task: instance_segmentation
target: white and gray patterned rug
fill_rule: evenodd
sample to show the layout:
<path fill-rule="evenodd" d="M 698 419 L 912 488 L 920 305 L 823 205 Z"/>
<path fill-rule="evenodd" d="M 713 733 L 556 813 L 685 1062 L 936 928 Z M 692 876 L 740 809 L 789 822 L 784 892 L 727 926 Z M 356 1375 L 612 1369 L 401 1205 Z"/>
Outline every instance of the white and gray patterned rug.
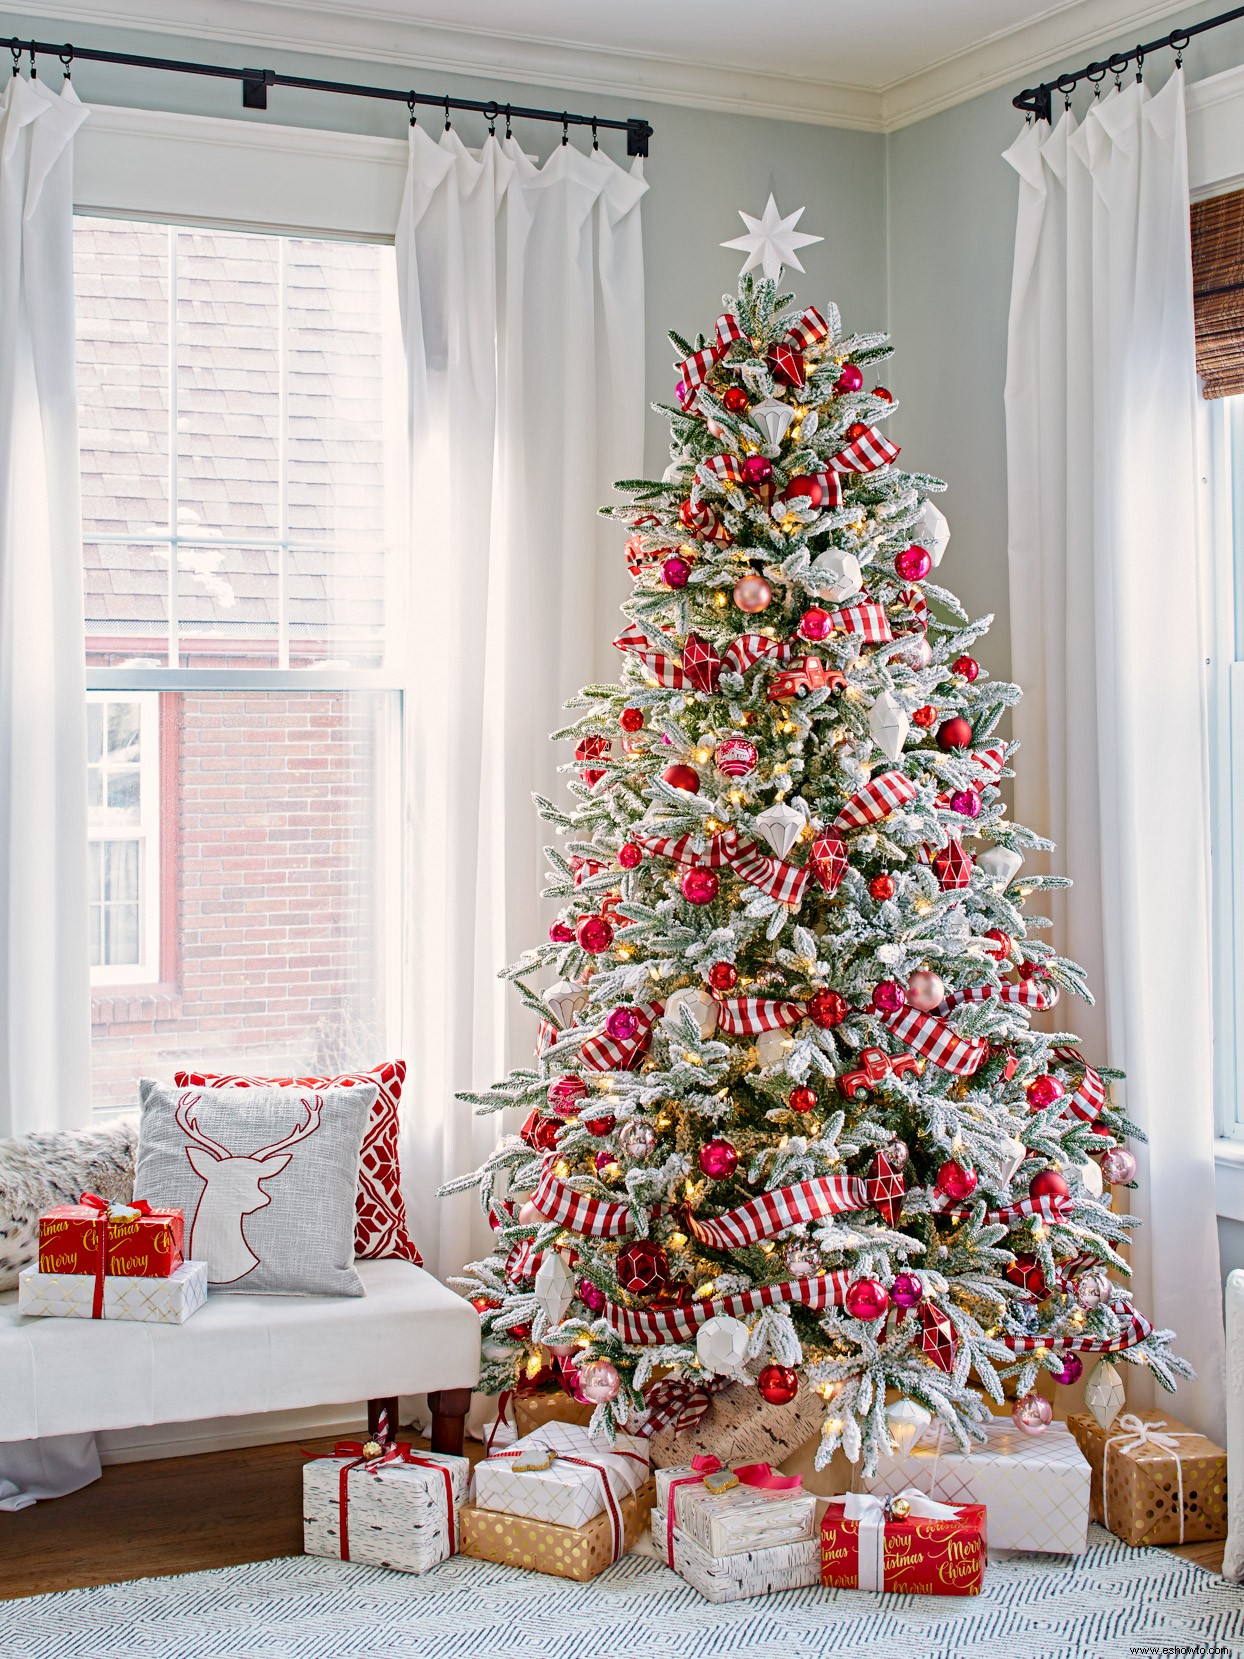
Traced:
<path fill-rule="evenodd" d="M 813 1659 L 832 1654 L 835 1659 L 1132 1659 L 1142 1654 L 1244 1655 L 1244 1590 L 1162 1550 L 1133 1550 L 1094 1526 L 1089 1550 L 1082 1557 L 1018 1556 L 993 1560 L 979 1598 L 935 1598 L 812 1589 L 723 1605 L 710 1605 L 656 1560 L 632 1556 L 587 1585 L 456 1557 L 424 1577 L 306 1557 L 0 1602 L 0 1659 Z"/>

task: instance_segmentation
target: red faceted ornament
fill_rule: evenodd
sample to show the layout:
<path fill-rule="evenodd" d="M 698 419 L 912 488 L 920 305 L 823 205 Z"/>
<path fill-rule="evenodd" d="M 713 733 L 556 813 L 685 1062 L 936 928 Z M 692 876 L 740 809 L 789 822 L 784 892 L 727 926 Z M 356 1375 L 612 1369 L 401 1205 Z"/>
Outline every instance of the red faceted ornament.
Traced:
<path fill-rule="evenodd" d="M 861 389 L 863 382 L 863 374 L 855 364 L 849 362 L 844 365 L 834 386 L 835 391 L 839 393 L 854 393 Z"/>
<path fill-rule="evenodd" d="M 727 992 L 734 988 L 738 981 L 738 970 L 734 964 L 726 961 L 719 961 L 711 966 L 708 975 L 708 983 L 713 990 Z"/>
<path fill-rule="evenodd" d="M 689 903 L 697 905 L 709 904 L 716 898 L 719 890 L 719 879 L 715 871 L 705 866 L 693 866 L 684 872 L 680 884 L 683 895 Z"/>
<path fill-rule="evenodd" d="M 957 716 L 948 719 L 940 726 L 937 735 L 937 741 L 940 748 L 946 752 L 956 748 L 965 748 L 971 743 L 973 734 L 971 724 L 963 717 Z"/>
<path fill-rule="evenodd" d="M 686 587 L 692 567 L 688 561 L 678 556 L 673 556 L 665 560 L 662 565 L 662 580 L 667 587 L 678 590 Z"/>
<path fill-rule="evenodd" d="M 871 879 L 868 885 L 870 895 L 876 902 L 884 902 L 894 897 L 896 885 L 892 876 L 887 873 L 883 873 Z"/>
<path fill-rule="evenodd" d="M 759 454 L 750 454 L 744 461 L 741 469 L 744 482 L 752 487 L 758 487 L 770 481 L 773 473 L 772 462 L 766 457 Z"/>
<path fill-rule="evenodd" d="M 542 1116 L 538 1111 L 533 1110 L 526 1119 L 520 1132 L 520 1138 L 534 1150 L 551 1151 L 556 1148 L 559 1132 L 559 1124 L 555 1119 Z"/>
<path fill-rule="evenodd" d="M 695 689 L 705 692 L 714 692 L 721 672 L 721 660 L 711 642 L 693 632 L 688 634 L 682 653 L 682 669 L 687 679 Z"/>
<path fill-rule="evenodd" d="M 800 387 L 805 383 L 806 373 L 803 355 L 785 342 L 778 342 L 769 348 L 766 358 L 769 368 L 778 382 L 789 387 Z"/>
<path fill-rule="evenodd" d="M 663 780 L 672 786 L 692 794 L 698 793 L 700 789 L 700 778 L 694 768 L 685 764 L 675 763 L 665 769 L 662 774 Z"/>
<path fill-rule="evenodd" d="M 951 840 L 933 856 L 930 866 L 943 891 L 959 890 L 970 886 L 973 863 L 971 857 L 957 840 Z"/>
<path fill-rule="evenodd" d="M 925 579 L 932 567 L 932 560 L 927 550 L 920 546 L 914 544 L 904 549 L 896 556 L 895 565 L 896 574 L 904 581 L 915 582 Z"/>
<path fill-rule="evenodd" d="M 608 755 L 612 742 L 606 737 L 597 735 L 584 738 L 577 745 L 575 751 L 575 759 L 583 763 L 601 759 Z M 580 774 L 583 781 L 591 787 L 606 775 L 603 770 L 589 766 L 584 768 Z"/>
<path fill-rule="evenodd" d="M 815 1090 L 806 1086 L 796 1086 L 788 1096 L 788 1104 L 790 1109 L 800 1114 L 808 1114 L 815 1110 L 818 1104 L 818 1098 Z"/>
<path fill-rule="evenodd" d="M 964 654 L 957 658 L 952 665 L 952 672 L 970 682 L 975 681 L 980 671 L 979 663 L 969 655 Z"/>
<path fill-rule="evenodd" d="M 573 1074 L 566 1074 L 555 1081 L 548 1087 L 547 1096 L 549 1106 L 562 1118 L 574 1117 L 579 1109 L 579 1103 L 589 1092 L 586 1084 L 583 1079 Z"/>
<path fill-rule="evenodd" d="M 1065 1092 L 1062 1084 L 1054 1075 L 1046 1073 L 1034 1078 L 1027 1086 L 1025 1091 L 1028 1104 L 1033 1111 L 1043 1110 L 1055 1103 Z"/>
<path fill-rule="evenodd" d="M 997 928 L 988 929 L 984 937 L 992 941 L 992 946 L 987 948 L 987 953 L 994 961 L 1003 961 L 1009 957 L 1013 948 L 1013 943 L 1009 935 L 1001 929 Z"/>
<path fill-rule="evenodd" d="M 552 924 L 549 929 L 549 938 L 552 943 L 566 943 L 573 942 L 575 934 L 572 928 L 564 922 L 558 921 Z"/>
<path fill-rule="evenodd" d="M 727 1178 L 734 1173 L 738 1163 L 738 1153 L 731 1142 L 723 1138 L 715 1138 L 704 1145 L 699 1152 L 699 1165 L 704 1174 L 714 1180 Z"/>
<path fill-rule="evenodd" d="M 938 712 L 933 705 L 925 705 L 916 709 L 911 715 L 912 723 L 923 729 L 931 728 L 937 722 Z"/>
<path fill-rule="evenodd" d="M 879 385 L 873 388 L 872 395 L 877 398 L 887 403 L 893 403 L 893 395 L 887 387 Z"/>
<path fill-rule="evenodd" d="M 642 729 L 644 725 L 644 714 L 640 709 L 633 707 L 626 707 L 619 716 L 619 723 L 623 730 L 633 733 Z"/>
<path fill-rule="evenodd" d="M 1071 1196 L 1069 1185 L 1060 1173 L 1053 1169 L 1046 1169 L 1035 1174 L 1029 1184 L 1029 1197 L 1035 1200 L 1043 1197 L 1064 1198 Z"/>
<path fill-rule="evenodd" d="M 841 1024 L 848 1017 L 849 1009 L 844 998 L 837 992 L 826 987 L 815 992 L 808 1000 L 806 1006 L 807 1017 L 818 1027 L 831 1029 Z"/>
<path fill-rule="evenodd" d="M 740 387 L 731 386 L 725 392 L 721 400 L 724 408 L 732 414 L 739 415 L 747 411 L 749 404 L 747 395 Z"/>
<path fill-rule="evenodd" d="M 618 1280 L 623 1289 L 633 1295 L 651 1296 L 668 1283 L 670 1276 L 669 1262 L 665 1250 L 651 1240 L 639 1240 L 626 1245 L 618 1254 L 615 1265 Z"/>
<path fill-rule="evenodd" d="M 953 1326 L 945 1313 L 929 1302 L 921 1302 L 918 1313 L 921 1326 L 920 1345 L 924 1356 L 938 1369 L 947 1373 L 953 1371 L 957 1347 Z"/>
<path fill-rule="evenodd" d="M 757 1391 L 766 1403 L 777 1406 L 786 1404 L 795 1399 L 799 1390 L 799 1375 L 793 1368 L 776 1364 L 769 1364 L 762 1369 L 757 1379 Z"/>
<path fill-rule="evenodd" d="M 643 856 L 642 850 L 636 843 L 626 842 L 619 848 L 618 861 L 622 868 L 629 870 L 635 868 L 641 863 Z"/>
<path fill-rule="evenodd" d="M 866 1185 L 868 1201 L 890 1228 L 897 1227 L 900 1221 L 905 1192 L 904 1168 L 908 1157 L 907 1147 L 901 1140 L 895 1140 L 877 1153 L 873 1160 Z"/>
<path fill-rule="evenodd" d="M 578 922 L 575 932 L 575 937 L 579 947 L 589 954 L 599 954 L 605 951 L 611 946 L 614 936 L 613 926 L 602 916 L 586 916 Z"/>
<path fill-rule="evenodd" d="M 1005 1270 L 1006 1277 L 1014 1284 L 1027 1292 L 1039 1301 L 1045 1300 L 1050 1293 L 1040 1262 L 1032 1252 L 1019 1252 Z"/>
<path fill-rule="evenodd" d="M 611 1113 L 583 1119 L 583 1128 L 594 1137 L 602 1138 L 612 1132 L 616 1125 L 616 1119 Z"/>
<path fill-rule="evenodd" d="M 905 1004 L 906 999 L 903 987 L 893 980 L 880 981 L 874 988 L 871 999 L 873 1008 L 880 1013 L 889 1014 L 898 1012 Z"/>
<path fill-rule="evenodd" d="M 832 894 L 840 883 L 848 867 L 848 856 L 845 842 L 836 832 L 830 831 L 813 839 L 809 864 L 814 878 L 823 889 Z"/>
<path fill-rule="evenodd" d="M 965 1168 L 953 1160 L 947 1160 L 939 1168 L 936 1178 L 936 1187 L 939 1193 L 956 1202 L 963 1202 L 971 1196 L 977 1186 L 978 1178 L 975 1171 Z"/>
<path fill-rule="evenodd" d="M 849 1286 L 845 1295 L 846 1310 L 851 1317 L 867 1322 L 880 1318 L 889 1310 L 889 1293 L 877 1279 L 865 1278 L 856 1281 Z"/>

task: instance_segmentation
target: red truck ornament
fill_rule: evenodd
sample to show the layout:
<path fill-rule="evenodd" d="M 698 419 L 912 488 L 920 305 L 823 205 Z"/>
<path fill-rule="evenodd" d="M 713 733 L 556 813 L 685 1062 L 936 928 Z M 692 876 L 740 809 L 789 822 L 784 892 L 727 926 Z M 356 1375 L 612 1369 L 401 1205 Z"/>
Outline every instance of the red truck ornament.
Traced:
<path fill-rule="evenodd" d="M 806 697 L 815 691 L 826 688 L 836 692 L 845 689 L 847 682 L 845 674 L 837 669 L 827 669 L 820 659 L 813 655 L 807 655 L 798 662 L 777 675 L 768 687 L 768 700 L 780 701 Z"/>
<path fill-rule="evenodd" d="M 859 1051 L 857 1068 L 839 1077 L 838 1081 L 841 1092 L 848 1099 L 863 1100 L 872 1088 L 888 1075 L 899 1076 L 909 1072 L 919 1074 L 921 1068 L 919 1060 L 910 1053 L 892 1056 L 875 1047 L 869 1047 Z"/>

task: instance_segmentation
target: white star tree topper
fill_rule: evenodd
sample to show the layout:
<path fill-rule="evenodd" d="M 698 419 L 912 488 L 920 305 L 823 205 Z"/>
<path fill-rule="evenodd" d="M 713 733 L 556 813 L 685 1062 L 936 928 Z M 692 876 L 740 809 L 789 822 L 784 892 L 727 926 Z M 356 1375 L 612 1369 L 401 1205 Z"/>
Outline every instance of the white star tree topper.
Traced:
<path fill-rule="evenodd" d="M 800 273 L 805 269 L 795 253 L 798 248 L 822 241 L 824 237 L 798 232 L 795 227 L 806 208 L 801 206 L 784 219 L 771 192 L 762 217 L 757 218 L 740 210 L 739 215 L 747 227 L 747 234 L 720 245 L 745 252 L 748 256 L 742 268 L 742 273 L 762 266 L 764 276 L 777 282 L 784 266 Z"/>

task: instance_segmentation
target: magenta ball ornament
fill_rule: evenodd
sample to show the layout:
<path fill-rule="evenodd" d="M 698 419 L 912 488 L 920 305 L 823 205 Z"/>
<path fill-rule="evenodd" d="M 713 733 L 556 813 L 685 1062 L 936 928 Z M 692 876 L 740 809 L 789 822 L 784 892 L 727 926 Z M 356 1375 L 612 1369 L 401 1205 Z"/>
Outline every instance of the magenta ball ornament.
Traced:
<path fill-rule="evenodd" d="M 793 1368 L 771 1363 L 762 1369 L 757 1379 L 757 1388 L 761 1398 L 771 1405 L 786 1405 L 797 1396 L 799 1389 L 799 1375 Z"/>
<path fill-rule="evenodd" d="M 828 637 L 832 630 L 832 620 L 829 612 L 820 607 L 812 607 L 803 613 L 798 626 L 798 632 L 807 640 L 817 642 L 822 641 Z"/>
<path fill-rule="evenodd" d="M 719 879 L 715 871 L 705 866 L 693 866 L 684 872 L 680 884 L 683 895 L 689 903 L 696 905 L 705 905 L 711 903 L 717 896 L 719 889 Z"/>
<path fill-rule="evenodd" d="M 900 1272 L 895 1277 L 890 1289 L 890 1298 L 896 1307 L 905 1309 L 913 1307 L 920 1302 L 924 1294 L 923 1283 L 917 1274 L 909 1272 Z"/>
<path fill-rule="evenodd" d="M 964 790 L 954 791 L 951 796 L 950 803 L 951 810 L 962 816 L 974 819 L 979 816 L 982 809 L 980 796 L 975 790 Z"/>
<path fill-rule="evenodd" d="M 1064 1362 L 1060 1371 L 1054 1374 L 1054 1382 L 1064 1385 L 1070 1385 L 1078 1381 L 1083 1372 L 1083 1364 L 1079 1356 L 1073 1353 L 1069 1353 L 1064 1358 Z"/>
<path fill-rule="evenodd" d="M 605 1294 L 590 1279 L 584 1278 L 578 1282 L 577 1287 L 579 1298 L 587 1309 L 594 1313 L 600 1312 L 606 1304 Z"/>
<path fill-rule="evenodd" d="M 761 576 L 753 574 L 741 578 L 735 585 L 733 591 L 733 600 L 738 609 L 750 614 L 764 611 L 772 601 L 772 590 L 770 584 Z"/>
<path fill-rule="evenodd" d="M 938 1007 L 946 997 L 946 986 L 940 976 L 929 970 L 917 970 L 909 977 L 906 993 L 907 1002 L 916 1009 L 928 1012 Z"/>
<path fill-rule="evenodd" d="M 752 487 L 757 487 L 769 482 L 773 473 L 772 462 L 767 458 L 758 454 L 751 454 L 742 462 L 742 474 L 744 482 Z"/>
<path fill-rule="evenodd" d="M 869 1322 L 880 1318 L 889 1310 L 890 1298 L 886 1289 L 877 1279 L 865 1278 L 851 1283 L 845 1294 L 845 1306 L 849 1316 L 862 1321 Z"/>
<path fill-rule="evenodd" d="M 1110 1185 L 1128 1185 L 1134 1180 L 1137 1170 L 1137 1161 L 1134 1155 L 1124 1147 L 1117 1147 L 1109 1151 L 1102 1160 L 1101 1168 L 1103 1176 Z"/>
<path fill-rule="evenodd" d="M 1034 1392 L 1024 1395 L 1017 1399 L 1013 1407 L 1012 1416 L 1016 1426 L 1024 1433 L 1035 1436 L 1044 1433 L 1053 1419 L 1053 1410 L 1050 1402 Z"/>
<path fill-rule="evenodd" d="M 594 1156 L 593 1160 L 595 1169 L 598 1176 L 605 1176 L 610 1169 L 617 1170 L 617 1161 L 614 1154 L 605 1149 L 601 1149 Z"/>
<path fill-rule="evenodd" d="M 612 1010 L 606 1020 L 606 1033 L 612 1039 L 619 1042 L 628 1042 L 638 1034 L 641 1026 L 641 1018 L 637 1010 L 631 1007 L 623 1006 Z"/>
<path fill-rule="evenodd" d="M 614 933 L 611 925 L 603 916 L 591 915 L 581 919 L 576 927 L 575 937 L 578 944 L 587 954 L 600 954 L 609 948 L 613 941 Z"/>
<path fill-rule="evenodd" d="M 738 1165 L 738 1152 L 729 1139 L 717 1138 L 706 1143 L 699 1151 L 699 1165 L 704 1174 L 714 1180 L 725 1179 L 732 1175 Z"/>
<path fill-rule="evenodd" d="M 903 988 L 896 981 L 887 980 L 879 983 L 874 987 L 872 994 L 872 1007 L 880 1013 L 897 1013 L 905 1004 L 905 994 Z"/>
<path fill-rule="evenodd" d="M 667 587 L 678 590 L 686 587 L 691 571 L 691 564 L 681 557 L 673 556 L 665 560 L 662 565 L 662 579 Z"/>
<path fill-rule="evenodd" d="M 575 935 L 573 930 L 564 922 L 559 921 L 552 923 L 549 929 L 549 938 L 552 943 L 568 943 L 573 942 Z"/>
<path fill-rule="evenodd" d="M 947 1160 L 939 1168 L 936 1178 L 936 1189 L 948 1198 L 956 1202 L 962 1202 L 970 1198 L 978 1183 L 976 1171 L 965 1168 L 953 1160 Z"/>
<path fill-rule="evenodd" d="M 863 384 L 863 375 L 858 366 L 849 362 L 844 364 L 835 383 L 835 390 L 840 393 L 851 393 L 858 392 Z"/>
<path fill-rule="evenodd" d="M 912 582 L 923 580 L 932 568 L 932 559 L 925 548 L 914 544 L 900 551 L 895 560 L 895 572 L 902 580 Z"/>
<path fill-rule="evenodd" d="M 608 1403 L 616 1398 L 620 1388 L 620 1376 L 615 1366 L 608 1360 L 601 1359 L 588 1362 L 579 1369 L 579 1387 L 585 1398 L 595 1404 Z"/>
<path fill-rule="evenodd" d="M 1057 1078 L 1047 1073 L 1034 1078 L 1026 1087 L 1025 1094 L 1029 1106 L 1033 1111 L 1044 1110 L 1064 1095 L 1064 1087 Z"/>
<path fill-rule="evenodd" d="M 642 849 L 636 844 L 632 842 L 626 842 L 618 850 L 618 861 L 622 868 L 629 870 L 636 868 L 642 860 L 643 854 Z"/>

